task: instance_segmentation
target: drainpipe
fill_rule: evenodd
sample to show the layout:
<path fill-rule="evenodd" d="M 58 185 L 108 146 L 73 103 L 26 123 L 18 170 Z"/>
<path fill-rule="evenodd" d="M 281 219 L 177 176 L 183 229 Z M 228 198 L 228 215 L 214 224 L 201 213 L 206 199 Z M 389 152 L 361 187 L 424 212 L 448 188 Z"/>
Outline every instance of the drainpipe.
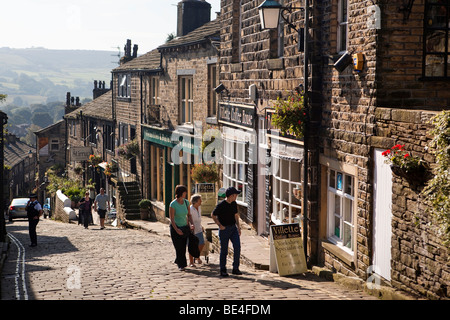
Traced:
<path fill-rule="evenodd" d="M 309 136 L 309 132 L 310 110 L 308 92 L 309 88 L 308 77 L 308 69 L 309 59 L 308 60 L 309 51 L 309 0 L 305 0 L 305 25 L 304 48 L 304 88 L 305 92 L 304 97 L 304 103 L 307 109 L 306 115 L 304 141 L 304 166 L 303 205 L 303 244 L 306 258 L 308 258 L 307 249 L 308 239 L 307 241 L 308 233 L 308 170 L 309 162 L 308 164 Z"/>

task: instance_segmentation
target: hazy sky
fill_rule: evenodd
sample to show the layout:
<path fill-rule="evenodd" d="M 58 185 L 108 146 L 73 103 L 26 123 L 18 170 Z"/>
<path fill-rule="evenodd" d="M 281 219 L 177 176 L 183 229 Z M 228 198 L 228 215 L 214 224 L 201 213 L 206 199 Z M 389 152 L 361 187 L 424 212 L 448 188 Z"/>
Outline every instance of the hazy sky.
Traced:
<path fill-rule="evenodd" d="M 17 1 L 2 1 L 0 23 L 0 47 L 22 48 L 43 47 L 50 49 L 82 49 L 116 51 L 118 46 L 122 52 L 127 39 L 132 39 L 132 45 L 136 44 L 139 46 L 138 53 L 142 54 L 151 50 L 164 43 L 169 33 L 176 32 L 177 14 L 177 4 L 180 0 L 15 0 Z M 220 0 L 206 0 L 212 5 L 211 14 L 211 20 L 216 17 L 215 12 L 220 11 Z"/>

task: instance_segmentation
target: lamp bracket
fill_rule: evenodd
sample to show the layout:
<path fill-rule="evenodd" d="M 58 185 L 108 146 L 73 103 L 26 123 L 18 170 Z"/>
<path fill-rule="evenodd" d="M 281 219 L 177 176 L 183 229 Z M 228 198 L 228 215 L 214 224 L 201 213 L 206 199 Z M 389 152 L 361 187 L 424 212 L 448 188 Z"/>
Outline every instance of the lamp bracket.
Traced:
<path fill-rule="evenodd" d="M 409 18 L 410 12 L 411 14 L 412 7 L 414 3 L 414 0 L 404 0 L 403 3 L 402 7 L 401 5 L 398 11 L 403 13 L 403 23 L 407 23 L 406 22 Z"/>
<path fill-rule="evenodd" d="M 297 32 L 299 32 L 299 29 L 296 27 L 286 18 L 284 13 L 286 12 L 290 14 L 291 13 L 295 10 L 296 10 L 304 11 L 305 9 L 306 8 L 302 7 L 284 6 L 283 5 L 280 12 L 281 16 L 286 23 L 287 23 L 289 27 L 293 29 Z"/>

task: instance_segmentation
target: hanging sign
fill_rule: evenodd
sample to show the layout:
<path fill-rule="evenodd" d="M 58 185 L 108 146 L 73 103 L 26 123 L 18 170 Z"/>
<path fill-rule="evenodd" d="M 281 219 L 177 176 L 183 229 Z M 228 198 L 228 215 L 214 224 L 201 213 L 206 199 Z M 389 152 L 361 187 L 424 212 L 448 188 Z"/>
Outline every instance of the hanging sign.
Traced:
<path fill-rule="evenodd" d="M 300 227 L 298 223 L 292 224 L 271 225 L 271 250 L 276 260 L 276 265 L 279 275 L 282 276 L 293 275 L 307 272 L 307 267 L 302 238 L 300 232 Z"/>

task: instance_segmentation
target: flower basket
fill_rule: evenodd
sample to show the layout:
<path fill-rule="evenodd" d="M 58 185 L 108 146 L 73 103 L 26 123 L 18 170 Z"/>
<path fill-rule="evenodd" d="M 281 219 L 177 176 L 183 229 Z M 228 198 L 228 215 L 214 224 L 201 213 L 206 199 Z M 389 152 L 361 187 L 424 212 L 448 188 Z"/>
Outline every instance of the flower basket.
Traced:
<path fill-rule="evenodd" d="M 102 161 L 103 163 L 103 161 L 101 156 L 97 156 L 92 154 L 89 157 L 89 162 L 93 167 L 97 167 Z"/>
<path fill-rule="evenodd" d="M 285 100 L 278 98 L 274 106 L 275 112 L 272 116 L 272 125 L 280 130 L 282 135 L 292 135 L 298 138 L 303 138 L 305 129 L 306 119 L 307 116 L 306 111 L 304 104 L 304 96 L 299 94 L 295 94 L 290 96 Z"/>
<path fill-rule="evenodd" d="M 139 156 L 140 153 L 139 149 L 139 145 L 138 141 L 135 139 L 119 146 L 117 150 L 117 155 L 127 160 L 129 160 L 135 157 Z"/>
<path fill-rule="evenodd" d="M 408 181 L 411 185 L 415 187 L 424 184 L 429 178 L 428 171 L 424 161 L 420 157 L 413 156 L 404 149 L 404 145 L 397 144 L 393 147 L 383 152 L 382 154 L 386 159 L 386 163 L 390 164 L 391 171 L 396 175 L 403 178 Z"/>
<path fill-rule="evenodd" d="M 214 183 L 218 181 L 219 181 L 219 175 L 218 170 L 216 164 L 206 165 L 208 164 L 197 164 L 192 167 L 191 174 L 192 180 L 196 182 L 197 183 Z"/>

